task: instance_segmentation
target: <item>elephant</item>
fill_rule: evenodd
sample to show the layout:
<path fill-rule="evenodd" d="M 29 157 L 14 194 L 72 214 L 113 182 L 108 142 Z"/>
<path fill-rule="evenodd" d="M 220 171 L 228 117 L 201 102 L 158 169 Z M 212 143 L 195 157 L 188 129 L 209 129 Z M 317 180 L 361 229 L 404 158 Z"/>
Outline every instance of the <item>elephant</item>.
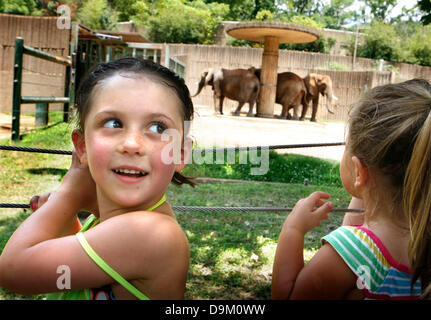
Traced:
<path fill-rule="evenodd" d="M 230 70 L 221 68 L 221 69 L 210 68 L 202 73 L 197 92 L 192 97 L 197 96 L 205 85 L 209 85 L 212 86 L 213 92 L 215 113 L 223 114 L 223 102 L 225 97 L 239 102 L 238 106 L 233 114 L 238 116 L 242 107 L 245 103 L 249 103 L 249 110 L 247 116 L 253 116 L 253 109 L 258 97 L 260 89 L 260 84 L 259 80 L 254 73 L 255 69 L 253 67 L 249 69 L 238 69 Z M 219 104 L 217 104 L 217 100 L 219 100 Z"/>
<path fill-rule="evenodd" d="M 291 119 L 289 112 L 290 109 L 293 108 L 293 115 L 292 119 L 297 120 L 299 119 L 298 114 L 299 108 L 302 103 L 303 106 L 306 102 L 305 99 L 307 92 L 307 88 L 306 88 L 302 78 L 296 74 L 291 72 L 284 72 L 282 73 L 278 73 L 277 78 L 276 98 L 275 102 L 282 105 L 282 111 L 279 118 L 287 119 Z M 260 78 L 261 69 L 256 69 L 255 75 Z"/>
<path fill-rule="evenodd" d="M 326 105 L 329 113 L 333 113 L 331 106 L 332 99 L 336 100 L 337 99 L 332 93 L 332 82 L 329 76 L 312 73 L 303 78 L 296 74 L 291 72 L 284 72 L 282 73 L 278 73 L 277 77 L 276 102 L 283 106 L 280 118 L 299 120 L 303 121 L 307 112 L 310 101 L 313 101 L 313 107 L 311 121 L 316 122 L 316 116 L 319 99 L 319 93 L 327 96 L 327 101 Z M 303 106 L 301 116 L 298 117 L 300 104 Z M 260 79 L 260 69 L 256 69 L 255 73 Z M 293 115 L 291 118 L 288 111 L 293 108 Z"/>
<path fill-rule="evenodd" d="M 307 111 L 310 101 L 312 101 L 312 112 L 311 121 L 316 121 L 316 117 L 319 101 L 319 92 L 322 96 L 326 96 L 326 106 L 329 113 L 334 113 L 331 107 L 332 100 L 338 100 L 338 98 L 333 95 L 332 82 L 331 78 L 326 75 L 322 75 L 314 73 L 310 73 L 303 79 L 305 86 L 307 89 L 306 102 L 303 106 L 303 109 L 301 117 L 303 119 Z"/>

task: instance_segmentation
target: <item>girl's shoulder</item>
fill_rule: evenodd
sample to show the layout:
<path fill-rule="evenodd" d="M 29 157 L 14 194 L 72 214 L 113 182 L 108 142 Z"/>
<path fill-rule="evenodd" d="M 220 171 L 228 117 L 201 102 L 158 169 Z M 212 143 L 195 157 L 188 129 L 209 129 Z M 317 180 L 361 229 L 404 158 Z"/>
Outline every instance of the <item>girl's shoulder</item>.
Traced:
<path fill-rule="evenodd" d="M 87 239 L 93 247 L 93 249 L 101 255 L 109 258 L 114 261 L 118 270 L 124 270 L 128 276 L 127 278 L 154 278 L 158 272 L 162 272 L 169 266 L 181 273 L 188 266 L 189 258 L 189 248 L 187 238 L 176 219 L 167 215 L 155 212 L 148 212 L 136 211 L 107 219 L 84 233 Z"/>

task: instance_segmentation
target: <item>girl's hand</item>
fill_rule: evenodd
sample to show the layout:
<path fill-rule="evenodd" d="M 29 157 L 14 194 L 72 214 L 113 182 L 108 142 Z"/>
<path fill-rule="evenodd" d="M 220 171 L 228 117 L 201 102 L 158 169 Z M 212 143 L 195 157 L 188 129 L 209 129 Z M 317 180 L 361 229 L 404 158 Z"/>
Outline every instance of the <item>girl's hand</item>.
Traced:
<path fill-rule="evenodd" d="M 308 197 L 304 199 L 299 200 L 286 220 L 285 224 L 282 229 L 294 229 L 305 235 L 309 231 L 315 227 L 320 225 L 320 221 L 328 219 L 328 213 L 332 210 L 333 206 L 333 202 L 326 202 L 321 199 L 329 199 L 330 195 L 327 193 L 317 191 L 313 193 Z M 318 206 L 318 208 L 314 207 Z"/>
<path fill-rule="evenodd" d="M 75 150 L 72 151 L 72 163 L 62 182 L 58 192 L 65 192 L 70 198 L 70 200 L 80 204 L 80 209 L 91 212 L 97 216 L 99 215 L 96 191 L 96 186 L 91 176 L 88 166 L 82 164 L 76 154 Z"/>
<path fill-rule="evenodd" d="M 30 201 L 30 207 L 33 212 L 37 210 L 39 208 L 45 203 L 46 203 L 51 195 L 52 193 L 53 195 L 55 191 L 54 191 L 47 193 L 40 196 L 38 195 L 33 196 Z"/>

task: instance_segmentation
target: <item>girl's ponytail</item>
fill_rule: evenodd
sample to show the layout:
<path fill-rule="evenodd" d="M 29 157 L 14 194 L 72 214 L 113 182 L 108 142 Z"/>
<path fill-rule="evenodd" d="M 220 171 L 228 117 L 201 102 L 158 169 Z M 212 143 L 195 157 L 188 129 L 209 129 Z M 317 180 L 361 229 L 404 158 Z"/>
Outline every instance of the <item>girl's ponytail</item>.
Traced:
<path fill-rule="evenodd" d="M 403 199 L 404 211 L 410 226 L 411 237 L 409 245 L 409 257 L 413 268 L 412 283 L 413 285 L 420 277 L 423 294 L 429 295 L 427 288 L 431 283 L 431 111 L 431 103 L 427 106 L 429 109 L 426 119 L 418 133 L 414 146 L 411 158 L 408 165 L 404 181 L 404 190 Z"/>

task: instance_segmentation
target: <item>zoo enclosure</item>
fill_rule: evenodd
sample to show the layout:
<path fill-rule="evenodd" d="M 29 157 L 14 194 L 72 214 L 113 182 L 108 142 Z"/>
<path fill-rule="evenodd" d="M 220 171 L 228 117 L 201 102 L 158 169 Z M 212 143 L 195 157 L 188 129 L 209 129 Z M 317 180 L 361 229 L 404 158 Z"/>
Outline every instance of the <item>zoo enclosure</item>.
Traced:
<path fill-rule="evenodd" d="M 366 90 L 378 85 L 393 82 L 400 82 L 416 77 L 420 77 L 431 81 L 431 67 L 420 66 L 401 63 L 394 63 L 394 67 L 398 68 L 398 72 L 377 71 L 378 61 L 370 59 L 356 58 L 355 69 L 364 71 L 352 71 L 348 70 L 352 65 L 352 57 L 346 56 L 335 56 L 326 54 L 284 50 L 279 50 L 278 72 L 292 71 L 302 77 L 312 72 L 329 75 L 332 79 L 334 95 L 340 100 L 333 102 L 335 115 L 328 113 L 325 107 L 325 98 L 321 96 L 317 120 L 328 120 L 345 121 L 351 104 L 358 100 L 361 94 Z M 186 63 L 186 82 L 191 92 L 195 94 L 202 71 L 208 68 L 222 67 L 227 69 L 248 68 L 252 66 L 260 68 L 263 49 L 256 48 L 198 45 L 170 44 L 172 56 L 183 57 Z M 207 85 L 198 96 L 192 99 L 196 105 L 204 105 L 213 109 L 212 89 Z M 237 106 L 237 102 L 225 98 L 224 106 L 226 111 Z M 349 71 L 340 71 L 330 70 L 334 66 L 343 67 Z M 276 104 L 275 109 L 276 114 L 281 111 L 281 106 Z M 243 109 L 247 111 L 248 106 Z M 311 107 L 308 112 L 311 113 Z"/>

